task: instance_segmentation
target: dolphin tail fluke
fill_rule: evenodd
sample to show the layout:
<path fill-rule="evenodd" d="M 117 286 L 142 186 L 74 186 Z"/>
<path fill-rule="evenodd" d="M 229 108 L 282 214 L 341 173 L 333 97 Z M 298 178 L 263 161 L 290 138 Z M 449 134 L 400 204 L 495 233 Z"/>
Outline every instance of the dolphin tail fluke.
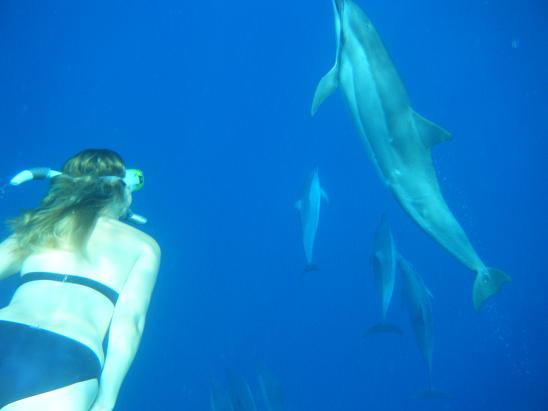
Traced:
<path fill-rule="evenodd" d="M 403 332 L 401 328 L 396 325 L 388 323 L 380 323 L 374 325 L 368 329 L 365 333 L 365 338 L 373 335 L 382 334 L 396 334 L 402 336 Z"/>
<path fill-rule="evenodd" d="M 451 394 L 431 388 L 428 389 L 420 392 L 416 393 L 415 399 L 424 400 L 453 400 L 454 398 Z"/>
<path fill-rule="evenodd" d="M 307 263 L 303 271 L 304 274 L 312 272 L 319 271 L 319 267 L 315 264 L 311 263 Z"/>
<path fill-rule="evenodd" d="M 479 311 L 484 302 L 490 297 L 498 293 L 504 284 L 511 282 L 511 277 L 502 271 L 494 268 L 487 268 L 477 273 L 473 288 L 473 301 L 475 309 Z"/>
<path fill-rule="evenodd" d="M 312 104 L 311 111 L 311 115 L 314 116 L 318 109 L 325 99 L 331 95 L 337 89 L 339 82 L 339 75 L 338 64 L 336 64 L 327 74 L 323 76 L 319 83 L 316 89 Z"/>

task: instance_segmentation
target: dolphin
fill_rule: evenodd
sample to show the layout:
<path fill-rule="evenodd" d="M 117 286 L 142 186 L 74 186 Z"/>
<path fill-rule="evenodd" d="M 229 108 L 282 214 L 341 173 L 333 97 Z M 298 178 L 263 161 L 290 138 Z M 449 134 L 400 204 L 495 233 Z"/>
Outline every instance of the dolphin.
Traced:
<path fill-rule="evenodd" d="M 265 406 L 267 411 L 286 411 L 287 407 L 282 387 L 277 378 L 273 375 L 271 371 L 262 366 L 258 368 L 259 378 L 259 382 Z"/>
<path fill-rule="evenodd" d="M 384 215 L 376 230 L 373 242 L 372 252 L 370 258 L 372 267 L 374 272 L 376 285 L 381 297 L 382 307 L 382 314 L 383 320 L 385 320 L 387 311 L 391 301 L 395 283 L 396 269 L 396 251 L 393 237 L 387 220 Z"/>
<path fill-rule="evenodd" d="M 459 223 L 454 216 L 443 198 L 431 159 L 431 149 L 435 145 L 452 137 L 447 131 L 418 114 L 412 109 L 405 89 L 391 60 L 370 20 L 360 8 L 350 0 L 333 0 L 337 41 L 336 59 L 333 68 L 319 81 L 312 104 L 311 115 L 315 114 L 322 102 L 340 86 L 344 94 L 357 130 L 381 178 L 410 217 L 430 236 L 457 259 L 476 274 L 473 290 L 473 304 L 478 311 L 486 299 L 498 292 L 505 283 L 510 282 L 510 277 L 498 269 L 487 267 L 477 254 Z"/>
<path fill-rule="evenodd" d="M 232 370 L 227 369 L 227 377 L 229 385 L 229 392 L 233 411 L 257 411 L 255 401 L 251 390 L 248 384 L 241 375 Z"/>
<path fill-rule="evenodd" d="M 392 297 L 395 284 L 396 272 L 396 249 L 392 234 L 387 220 L 384 215 L 375 232 L 370 260 L 374 275 L 377 288 L 381 298 L 382 322 L 373 326 L 366 332 L 366 336 L 379 333 L 393 333 L 402 335 L 403 331 L 398 327 L 394 325 L 386 323 L 386 316 Z"/>
<path fill-rule="evenodd" d="M 431 389 L 432 357 L 432 348 L 433 342 L 432 319 L 431 294 L 425 285 L 422 279 L 405 259 L 398 255 L 398 262 L 403 280 L 403 286 L 405 299 L 409 314 L 410 321 L 416 337 L 417 342 L 428 369 L 430 386 Z"/>
<path fill-rule="evenodd" d="M 320 185 L 318 173 L 318 167 L 315 167 L 307 181 L 301 197 L 295 205 L 300 215 L 303 234 L 303 242 L 307 263 L 304 271 L 312 271 L 317 269 L 312 262 L 314 242 L 318 227 L 320 212 L 320 204 L 322 198 L 329 202 L 327 195 Z"/>

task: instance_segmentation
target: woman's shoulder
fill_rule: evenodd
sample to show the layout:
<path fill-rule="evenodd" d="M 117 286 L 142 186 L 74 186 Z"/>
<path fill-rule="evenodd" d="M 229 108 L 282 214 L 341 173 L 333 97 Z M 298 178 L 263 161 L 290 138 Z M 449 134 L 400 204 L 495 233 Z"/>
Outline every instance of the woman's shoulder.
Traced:
<path fill-rule="evenodd" d="M 133 244 L 133 246 L 143 250 L 144 251 L 148 251 L 160 254 L 160 247 L 157 241 L 151 236 L 135 227 L 121 221 L 109 218 L 100 218 L 97 223 L 98 234 L 105 235 L 116 241 L 122 241 Z"/>

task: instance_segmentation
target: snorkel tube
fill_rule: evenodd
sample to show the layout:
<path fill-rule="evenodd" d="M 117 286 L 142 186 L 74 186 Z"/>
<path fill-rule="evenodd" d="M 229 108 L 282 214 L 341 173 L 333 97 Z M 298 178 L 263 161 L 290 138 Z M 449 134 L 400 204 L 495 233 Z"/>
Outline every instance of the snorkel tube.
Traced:
<path fill-rule="evenodd" d="M 141 215 L 133 213 L 129 208 L 125 215 L 120 218 L 123 220 L 132 222 L 136 224 L 143 225 L 147 223 L 148 222 L 147 218 Z"/>
<path fill-rule="evenodd" d="M 38 168 L 33 168 L 22 171 L 15 176 L 10 180 L 10 185 L 17 186 L 28 181 L 35 180 L 50 179 L 63 173 L 53 170 L 49 168 L 45 167 L 36 167 Z"/>
<path fill-rule="evenodd" d="M 64 173 L 45 167 L 38 167 L 21 171 L 10 180 L 10 185 L 14 186 L 18 186 L 28 181 L 50 179 Z M 124 177 L 110 176 L 100 177 L 106 179 L 120 179 L 134 192 L 142 188 L 144 184 L 144 177 L 142 171 L 135 169 L 127 169 Z M 125 215 L 121 217 L 121 220 L 128 221 L 137 224 L 142 225 L 147 223 L 147 218 L 138 214 L 133 213 L 129 208 Z"/>

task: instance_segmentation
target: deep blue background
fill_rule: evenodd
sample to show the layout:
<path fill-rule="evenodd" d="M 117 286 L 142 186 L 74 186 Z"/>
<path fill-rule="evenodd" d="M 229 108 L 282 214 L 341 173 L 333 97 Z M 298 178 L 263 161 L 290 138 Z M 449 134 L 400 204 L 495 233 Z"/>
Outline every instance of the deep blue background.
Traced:
<path fill-rule="evenodd" d="M 0 178 L 5 181 L 24 167 L 47 165 L 59 168 L 67 157 L 86 147 L 109 147 L 120 152 L 129 166 L 144 169 L 147 186 L 135 196 L 134 210 L 150 218 L 145 230 L 158 240 L 163 250 L 162 266 L 140 351 L 122 389 L 117 410 L 208 410 L 210 381 L 223 379 L 226 366 L 238 370 L 258 393 L 256 366 L 264 363 L 280 378 L 291 410 L 543 410 L 548 407 L 547 306 L 547 218 L 548 6 L 545 0 L 358 1 L 374 22 L 406 85 L 416 111 L 452 131 L 455 140 L 438 146 L 433 153 L 444 195 L 486 263 L 502 268 L 515 280 L 477 315 L 470 300 L 473 275 L 419 230 L 382 185 L 361 146 L 340 92 L 326 101 L 314 119 L 308 113 L 316 82 L 333 65 L 335 45 L 330 1 L 98 1 L 88 2 L 4 0 L 0 1 Z M 452 402 L 423 403 L 410 398 L 427 385 L 427 374 L 397 294 L 389 318 L 406 326 L 406 336 L 363 339 L 364 330 L 379 319 L 380 309 L 368 260 L 372 234 L 383 212 L 389 216 L 400 251 L 413 262 L 434 295 L 434 386 L 456 396 Z M 304 257 L 295 205 L 303 182 L 316 163 L 331 203 L 323 207 L 315 252 L 319 273 L 303 276 Z M 36 203 L 47 186 L 38 183 L 7 191 L 0 202 L 2 220 Z M 13 283 L 2 287 L 2 302 L 7 303 Z"/>

